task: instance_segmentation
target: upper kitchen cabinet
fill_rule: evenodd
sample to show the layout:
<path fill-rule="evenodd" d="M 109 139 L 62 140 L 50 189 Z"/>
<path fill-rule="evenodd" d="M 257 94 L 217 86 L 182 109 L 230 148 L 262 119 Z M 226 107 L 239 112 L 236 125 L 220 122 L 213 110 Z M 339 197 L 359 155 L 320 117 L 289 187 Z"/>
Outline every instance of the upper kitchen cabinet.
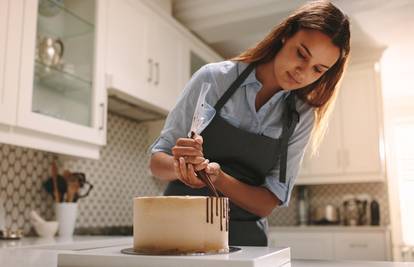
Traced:
<path fill-rule="evenodd" d="M 217 60 L 221 58 L 195 37 L 185 28 L 176 21 L 171 15 L 156 8 L 154 4 L 149 1 L 111 0 L 108 3 L 107 13 L 108 17 L 106 59 L 109 95 L 116 96 L 121 99 L 147 109 L 166 115 L 173 107 L 182 89 L 191 76 L 190 70 L 201 64 Z"/>
<path fill-rule="evenodd" d="M 105 11 L 101 1 L 86 0 L 82 1 L 40 0 L 38 1 L 24 1 L 24 16 L 22 43 L 18 113 L 17 124 L 22 127 L 40 132 L 91 144 L 101 145 L 105 144 L 106 98 L 104 68 L 104 49 Z"/>
<path fill-rule="evenodd" d="M 180 85 L 183 68 L 182 51 L 183 40 L 176 29 L 161 17 L 153 15 L 150 20 L 148 59 L 150 69 L 149 74 L 148 81 L 150 85 L 149 89 L 151 93 L 149 96 L 149 101 L 155 105 L 162 107 L 168 111 L 170 111 L 174 105 L 178 96 L 178 90 L 182 84 Z"/>
<path fill-rule="evenodd" d="M 0 3 L 0 124 L 9 125 L 13 125 L 16 120 L 15 108 L 17 104 L 17 95 L 19 64 L 19 50 L 15 47 L 19 47 L 21 35 L 21 30 L 20 32 L 22 21 L 22 8 L 23 4 L 21 1 L 3 0 Z"/>
<path fill-rule="evenodd" d="M 148 39 L 149 21 L 150 15 L 148 11 L 139 1 L 117 0 L 109 0 L 107 3 L 107 15 L 108 19 L 107 24 L 106 43 L 106 70 L 109 89 L 116 88 L 132 98 L 137 98 L 148 99 L 150 95 L 149 84 L 153 76 L 152 70 L 153 64 L 147 54 Z"/>
<path fill-rule="evenodd" d="M 376 182 L 385 180 L 385 168 L 383 144 L 383 126 L 382 109 L 379 76 L 375 63 L 358 63 L 350 66 L 344 77 L 335 108 L 331 118 L 328 130 L 316 156 L 310 157 L 309 150 L 305 154 L 303 165 L 297 183 L 302 184 L 340 183 L 359 182 Z"/>
<path fill-rule="evenodd" d="M 106 52 L 107 62 L 107 70 L 110 92 L 121 92 L 131 97 L 131 101 L 138 101 L 142 105 L 165 114 L 171 109 L 177 96 L 177 89 L 180 85 L 182 59 L 181 38 L 175 29 L 164 19 L 156 14 L 144 4 L 139 1 L 117 0 L 108 2 L 107 48 Z"/>

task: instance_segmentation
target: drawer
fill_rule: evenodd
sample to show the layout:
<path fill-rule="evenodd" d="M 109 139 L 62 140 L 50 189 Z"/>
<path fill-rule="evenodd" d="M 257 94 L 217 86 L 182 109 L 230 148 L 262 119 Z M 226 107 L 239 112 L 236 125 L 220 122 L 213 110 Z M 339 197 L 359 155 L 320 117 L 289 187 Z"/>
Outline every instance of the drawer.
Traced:
<path fill-rule="evenodd" d="M 291 247 L 291 255 L 292 259 L 315 259 L 330 260 L 334 259 L 333 244 L 333 237 L 332 233 L 328 233 L 314 232 L 310 233 L 274 232 L 269 233 L 270 242 L 269 242 L 271 246 L 280 247 Z"/>
<path fill-rule="evenodd" d="M 334 251 L 335 259 L 342 260 L 357 260 L 378 261 L 382 261 L 387 260 L 386 239 L 384 233 L 334 233 Z"/>

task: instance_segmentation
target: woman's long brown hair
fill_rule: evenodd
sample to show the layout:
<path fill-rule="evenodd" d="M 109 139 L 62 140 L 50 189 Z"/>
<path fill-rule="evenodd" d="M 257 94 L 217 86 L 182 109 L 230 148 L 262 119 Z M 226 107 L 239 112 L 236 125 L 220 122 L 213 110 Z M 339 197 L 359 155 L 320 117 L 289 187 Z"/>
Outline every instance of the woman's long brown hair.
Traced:
<path fill-rule="evenodd" d="M 292 36 L 301 29 L 319 30 L 330 37 L 334 45 L 341 49 L 339 58 L 333 66 L 328 70 L 315 82 L 305 87 L 293 91 L 299 98 L 314 108 L 315 116 L 315 121 L 312 133 L 312 152 L 315 153 L 325 133 L 329 116 L 334 106 L 338 92 L 340 82 L 347 64 L 350 48 L 350 29 L 348 17 L 330 2 L 325 0 L 308 2 L 298 9 L 278 25 L 261 41 L 254 47 L 248 49 L 231 60 L 260 64 L 271 61 L 283 46 L 282 39 L 288 38 Z"/>

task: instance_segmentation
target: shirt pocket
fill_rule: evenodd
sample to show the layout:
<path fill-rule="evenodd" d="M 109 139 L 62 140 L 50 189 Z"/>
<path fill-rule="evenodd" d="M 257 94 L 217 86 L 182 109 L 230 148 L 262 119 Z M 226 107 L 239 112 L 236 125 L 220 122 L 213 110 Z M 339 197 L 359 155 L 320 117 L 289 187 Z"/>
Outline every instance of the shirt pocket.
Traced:
<path fill-rule="evenodd" d="M 219 115 L 229 123 L 234 126 L 238 128 L 240 127 L 240 119 L 234 117 L 227 114 L 221 114 Z"/>
<path fill-rule="evenodd" d="M 263 135 L 265 136 L 276 139 L 280 137 L 282 133 L 282 127 L 278 127 L 271 126 L 264 128 Z"/>

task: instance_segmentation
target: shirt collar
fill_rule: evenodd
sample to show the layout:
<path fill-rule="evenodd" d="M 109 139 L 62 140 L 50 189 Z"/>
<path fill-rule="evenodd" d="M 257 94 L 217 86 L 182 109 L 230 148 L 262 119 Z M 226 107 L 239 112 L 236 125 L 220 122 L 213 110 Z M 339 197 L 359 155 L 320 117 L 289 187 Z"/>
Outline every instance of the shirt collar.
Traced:
<path fill-rule="evenodd" d="M 240 86 L 244 86 L 245 85 L 255 83 L 259 85 L 260 88 L 262 85 L 260 81 L 256 78 L 256 66 L 250 73 Z M 246 67 L 250 64 L 248 63 L 247 63 L 239 61 L 238 63 L 237 61 L 237 72 L 239 76 Z M 290 95 L 290 91 L 285 91 L 283 92 L 284 96 L 284 100 L 285 99 Z"/>
<path fill-rule="evenodd" d="M 247 77 L 240 86 L 243 86 L 248 84 L 255 83 L 261 86 L 262 85 L 258 79 L 257 81 L 256 74 L 256 66 L 249 74 Z M 250 64 L 248 63 L 247 63 L 239 61 L 237 65 L 237 72 L 239 76 L 246 67 Z"/>

